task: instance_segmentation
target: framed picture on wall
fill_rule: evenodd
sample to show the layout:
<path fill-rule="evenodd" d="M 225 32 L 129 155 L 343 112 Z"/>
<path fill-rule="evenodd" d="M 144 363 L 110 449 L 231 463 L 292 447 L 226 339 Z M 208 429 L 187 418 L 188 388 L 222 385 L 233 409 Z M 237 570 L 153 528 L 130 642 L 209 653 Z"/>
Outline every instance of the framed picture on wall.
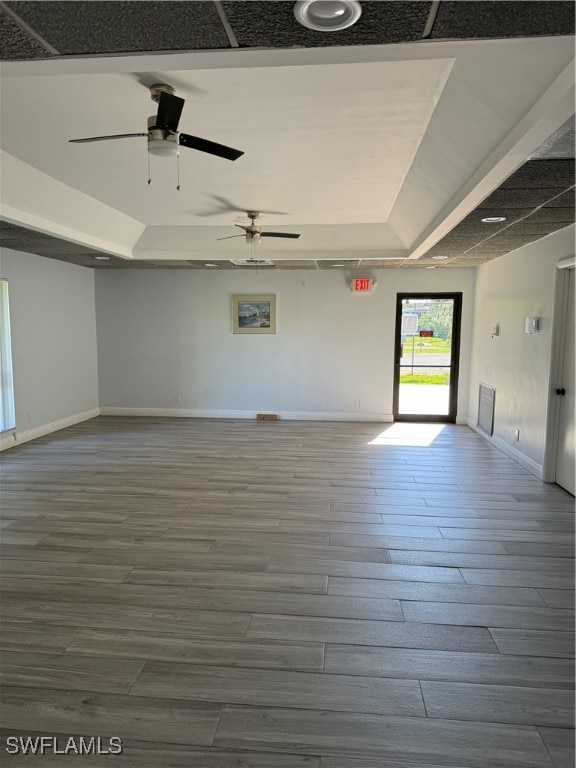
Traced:
<path fill-rule="evenodd" d="M 269 294 L 260 295 L 232 295 L 233 334 L 276 334 L 276 296 Z"/>

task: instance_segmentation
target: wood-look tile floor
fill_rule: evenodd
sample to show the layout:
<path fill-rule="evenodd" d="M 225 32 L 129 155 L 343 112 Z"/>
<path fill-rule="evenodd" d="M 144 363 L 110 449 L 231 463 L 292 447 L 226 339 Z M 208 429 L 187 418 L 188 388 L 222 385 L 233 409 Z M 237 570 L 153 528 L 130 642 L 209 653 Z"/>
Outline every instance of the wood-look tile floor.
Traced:
<path fill-rule="evenodd" d="M 142 768 L 573 768 L 574 499 L 557 486 L 544 485 L 465 426 L 99 418 L 10 450 L 2 455 L 2 735 L 119 736 L 124 742 L 123 756 L 7 756 L 3 742 L 1 765 Z"/>

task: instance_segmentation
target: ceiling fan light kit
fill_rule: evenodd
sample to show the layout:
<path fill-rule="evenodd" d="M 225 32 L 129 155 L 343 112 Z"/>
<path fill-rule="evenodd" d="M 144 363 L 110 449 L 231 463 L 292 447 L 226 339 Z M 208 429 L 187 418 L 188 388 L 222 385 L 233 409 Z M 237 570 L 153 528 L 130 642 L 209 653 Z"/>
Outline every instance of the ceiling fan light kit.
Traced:
<path fill-rule="evenodd" d="M 146 133 L 136 133 L 101 136 L 70 140 L 70 143 L 88 143 L 125 138 L 146 137 L 148 141 L 148 152 L 153 155 L 160 156 L 173 156 L 179 154 L 179 147 L 185 147 L 234 161 L 242 156 L 244 152 L 206 139 L 179 132 L 178 127 L 185 100 L 174 95 L 174 88 L 166 84 L 154 84 L 149 88 L 152 100 L 158 104 L 157 114 L 148 118 Z"/>
<path fill-rule="evenodd" d="M 297 21 L 304 26 L 315 31 L 330 32 L 343 30 L 355 24 L 361 16 L 362 10 L 360 3 L 356 0 L 299 0 L 294 7 L 294 14 Z"/>
<path fill-rule="evenodd" d="M 267 237 L 293 239 L 298 239 L 301 235 L 296 233 L 274 232 L 262 231 L 261 227 L 255 224 L 260 215 L 260 211 L 248 210 L 245 212 L 251 223 L 247 226 L 235 223 L 235 226 L 243 230 L 245 234 L 228 236 L 223 238 L 217 238 L 217 240 L 225 240 L 240 237 L 245 237 L 246 242 L 252 246 L 260 242 L 262 237 Z"/>

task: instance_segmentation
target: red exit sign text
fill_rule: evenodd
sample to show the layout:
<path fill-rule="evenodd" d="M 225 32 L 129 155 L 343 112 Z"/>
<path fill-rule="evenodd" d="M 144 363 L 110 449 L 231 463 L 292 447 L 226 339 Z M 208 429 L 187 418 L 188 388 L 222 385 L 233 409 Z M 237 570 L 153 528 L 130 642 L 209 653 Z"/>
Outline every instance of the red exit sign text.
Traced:
<path fill-rule="evenodd" d="M 355 278 L 352 282 L 352 291 L 356 292 L 371 293 L 373 286 L 373 282 L 371 278 Z"/>

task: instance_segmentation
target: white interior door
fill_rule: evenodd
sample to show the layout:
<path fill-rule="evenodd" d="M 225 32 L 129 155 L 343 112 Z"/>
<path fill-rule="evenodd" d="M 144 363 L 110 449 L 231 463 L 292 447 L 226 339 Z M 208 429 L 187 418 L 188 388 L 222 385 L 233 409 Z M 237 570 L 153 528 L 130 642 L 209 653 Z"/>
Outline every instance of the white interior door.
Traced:
<path fill-rule="evenodd" d="M 568 269 L 568 294 L 562 369 L 562 374 L 556 393 L 559 399 L 560 414 L 556 474 L 556 482 L 571 493 L 575 495 L 575 445 L 576 441 L 575 418 L 575 401 L 576 397 L 575 384 L 575 269 Z"/>

